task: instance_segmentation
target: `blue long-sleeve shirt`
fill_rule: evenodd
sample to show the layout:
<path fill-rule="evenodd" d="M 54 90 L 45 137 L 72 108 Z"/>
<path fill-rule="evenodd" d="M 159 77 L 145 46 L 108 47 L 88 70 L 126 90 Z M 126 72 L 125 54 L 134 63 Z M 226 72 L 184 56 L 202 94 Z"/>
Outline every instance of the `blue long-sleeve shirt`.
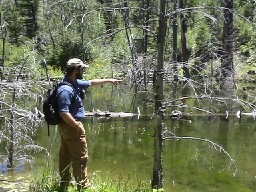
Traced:
<path fill-rule="evenodd" d="M 66 76 L 63 80 L 63 82 L 67 82 L 73 85 L 71 86 L 67 85 L 63 85 L 59 87 L 58 92 L 58 101 L 59 111 L 62 112 L 69 112 L 75 119 L 80 120 L 84 118 L 85 116 L 85 108 L 83 104 L 82 98 L 80 96 L 80 91 L 87 89 L 90 85 L 91 87 L 91 83 L 90 81 L 82 80 L 77 80 L 77 82 L 76 83 L 72 83 L 72 81 L 67 77 Z"/>

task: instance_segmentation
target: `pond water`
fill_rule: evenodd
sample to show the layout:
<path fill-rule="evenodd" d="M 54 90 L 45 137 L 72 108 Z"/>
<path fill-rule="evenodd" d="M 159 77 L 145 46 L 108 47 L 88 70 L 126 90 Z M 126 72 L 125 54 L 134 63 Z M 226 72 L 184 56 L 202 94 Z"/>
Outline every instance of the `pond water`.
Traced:
<path fill-rule="evenodd" d="M 167 117 L 165 121 L 165 131 L 180 136 L 186 136 L 186 139 L 173 139 L 164 141 L 163 155 L 164 187 L 165 191 L 169 192 L 217 192 L 222 191 L 229 192 L 251 192 L 256 190 L 256 155 L 255 151 L 256 145 L 256 126 L 253 116 L 244 116 L 240 119 L 234 117 L 227 119 L 216 116 L 211 118 L 206 116 L 189 117 L 185 117 L 177 120 Z M 153 160 L 153 138 L 155 123 L 155 117 L 149 114 L 153 111 L 149 108 L 147 112 L 147 116 L 119 118 L 104 118 L 88 117 L 83 122 L 86 129 L 89 151 L 89 163 L 88 168 L 91 175 L 97 172 L 106 173 L 110 179 L 123 178 L 128 178 L 135 183 L 141 181 L 150 182 L 152 178 Z M 25 191 L 28 184 L 33 175 L 33 167 L 24 165 L 12 172 L 6 172 L 4 162 L 0 170 L 0 191 L 8 191 L 7 188 L 17 189 Z M 59 136 L 53 127 L 50 137 L 47 136 L 47 128 L 44 126 L 39 128 L 37 138 L 38 143 L 48 148 L 53 157 L 55 163 L 58 163 Z M 112 103 L 111 108 L 115 109 L 115 103 L 120 101 L 107 100 L 101 102 L 102 110 L 109 108 L 109 103 Z M 217 146 L 212 143 L 196 139 L 191 139 L 192 137 L 207 139 L 223 147 L 228 154 L 223 153 Z M 40 156 L 36 158 L 36 165 L 43 165 L 47 159 Z M 94 97 L 94 102 L 98 102 L 97 98 L 101 98 L 103 93 L 98 94 L 100 95 Z M 91 103 L 87 108 L 92 109 L 92 103 Z M 123 104 L 127 108 L 128 102 Z M 230 157 L 235 161 L 231 162 Z"/>

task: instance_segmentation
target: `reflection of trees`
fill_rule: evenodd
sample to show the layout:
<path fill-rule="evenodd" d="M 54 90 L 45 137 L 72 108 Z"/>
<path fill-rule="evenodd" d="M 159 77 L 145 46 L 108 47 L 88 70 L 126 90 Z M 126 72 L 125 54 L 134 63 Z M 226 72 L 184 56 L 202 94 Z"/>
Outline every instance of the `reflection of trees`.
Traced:
<path fill-rule="evenodd" d="M 215 150 L 220 152 L 221 153 L 225 154 L 228 158 L 230 162 L 229 168 L 230 167 L 231 169 L 232 165 L 234 167 L 234 171 L 233 174 L 235 175 L 237 171 L 237 167 L 236 166 L 235 161 L 227 151 L 219 144 L 208 139 L 204 138 L 188 136 L 177 136 L 172 132 L 166 132 L 164 136 L 164 140 L 186 140 L 197 141 L 205 143 L 209 145 L 209 147 L 213 147 Z"/>
<path fill-rule="evenodd" d="M 94 169 L 104 171 L 110 171 L 115 176 L 123 175 L 130 177 L 132 173 L 133 179 L 138 175 L 144 177 L 146 174 L 148 177 L 148 172 L 152 164 L 150 158 L 152 155 L 152 139 L 151 134 L 146 134 L 150 129 L 150 133 L 153 125 L 149 126 L 149 119 L 145 119 L 135 120 L 131 118 L 118 118 L 102 119 L 95 119 L 93 126 L 88 136 L 89 156 L 91 162 L 89 167 L 96 165 Z M 147 174 L 143 173 L 147 172 Z"/>
<path fill-rule="evenodd" d="M 219 139 L 219 143 L 222 147 L 223 145 L 223 148 L 227 150 L 228 146 L 227 147 L 228 139 L 228 135 L 230 124 L 231 122 L 228 120 L 221 120 L 219 126 L 219 133 L 218 135 Z"/>

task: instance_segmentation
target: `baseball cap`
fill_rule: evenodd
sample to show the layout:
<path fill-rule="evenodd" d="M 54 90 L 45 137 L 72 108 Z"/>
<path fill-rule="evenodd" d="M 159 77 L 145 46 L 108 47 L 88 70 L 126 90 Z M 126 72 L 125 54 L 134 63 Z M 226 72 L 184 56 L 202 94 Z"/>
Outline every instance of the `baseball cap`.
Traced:
<path fill-rule="evenodd" d="M 78 67 L 79 66 L 84 67 L 88 67 L 90 66 L 84 63 L 82 63 L 84 62 L 77 58 L 73 58 L 71 59 L 67 62 L 67 67 Z"/>

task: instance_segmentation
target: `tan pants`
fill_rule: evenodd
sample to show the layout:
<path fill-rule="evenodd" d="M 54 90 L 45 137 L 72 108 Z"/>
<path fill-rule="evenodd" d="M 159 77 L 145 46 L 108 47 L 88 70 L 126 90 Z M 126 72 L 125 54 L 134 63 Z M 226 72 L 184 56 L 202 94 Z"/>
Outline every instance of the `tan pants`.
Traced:
<path fill-rule="evenodd" d="M 85 135 L 78 134 L 73 127 L 63 122 L 59 124 L 59 128 L 61 136 L 61 145 L 59 153 L 59 171 L 61 179 L 60 187 L 62 191 L 65 191 L 67 188 L 71 179 L 71 173 L 69 172 L 70 166 L 71 164 L 73 171 L 73 175 L 75 179 L 78 184 L 78 188 L 85 188 L 89 186 L 89 182 L 87 174 L 87 170 L 88 152 L 86 139 Z"/>

